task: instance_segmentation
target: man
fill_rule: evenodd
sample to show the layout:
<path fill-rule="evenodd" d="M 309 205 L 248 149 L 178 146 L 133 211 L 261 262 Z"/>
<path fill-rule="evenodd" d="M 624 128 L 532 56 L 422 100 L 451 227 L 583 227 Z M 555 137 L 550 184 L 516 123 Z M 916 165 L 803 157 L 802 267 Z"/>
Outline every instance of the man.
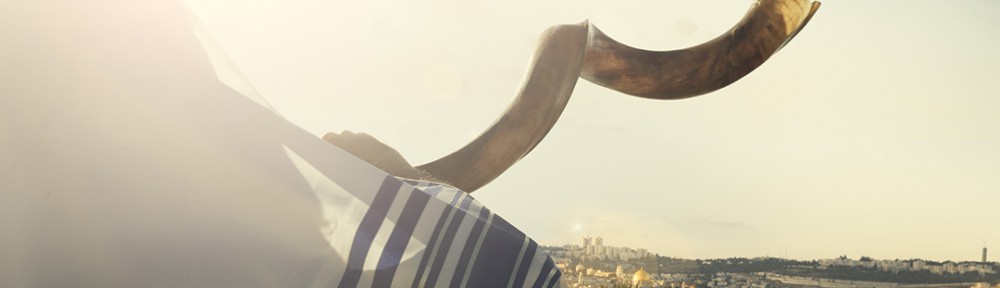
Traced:
<path fill-rule="evenodd" d="M 295 126 L 271 110 L 220 82 L 219 65 L 208 56 L 182 4 L 171 0 L 97 0 L 93 1 L 17 0 L 0 3 L 0 15 L 8 24 L 0 29 L 0 126 L 0 287 L 461 287 L 556 286 L 559 271 L 534 242 L 460 190 L 448 186 L 394 177 Z M 389 169 L 402 177 L 420 179 L 418 174 Z"/>

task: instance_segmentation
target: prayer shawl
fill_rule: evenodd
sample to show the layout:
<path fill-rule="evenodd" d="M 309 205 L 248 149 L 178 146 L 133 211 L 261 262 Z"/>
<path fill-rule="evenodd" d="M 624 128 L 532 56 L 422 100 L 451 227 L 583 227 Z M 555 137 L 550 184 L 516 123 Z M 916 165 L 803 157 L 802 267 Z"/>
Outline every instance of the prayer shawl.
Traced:
<path fill-rule="evenodd" d="M 294 125 L 263 103 L 195 29 L 181 4 L 171 0 L 94 0 L 88 1 L 10 0 L 0 3 L 0 143 L 0 287 L 551 287 L 559 285 L 560 273 L 550 258 L 526 235 L 463 192 L 448 186 L 393 177 Z"/>

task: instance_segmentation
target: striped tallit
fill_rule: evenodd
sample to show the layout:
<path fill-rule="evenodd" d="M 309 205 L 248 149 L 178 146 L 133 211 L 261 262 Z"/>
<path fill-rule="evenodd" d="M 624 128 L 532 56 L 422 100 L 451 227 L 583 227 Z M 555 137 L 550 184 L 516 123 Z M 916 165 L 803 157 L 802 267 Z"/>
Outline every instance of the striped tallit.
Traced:
<path fill-rule="evenodd" d="M 226 67 L 197 38 L 183 6 L 171 0 L 11 0 L 0 3 L 0 17 L 12 25 L 0 25 L 0 157 L 0 287 L 557 287 L 560 273 L 530 238 L 467 194 L 449 186 L 395 178 L 292 124 L 257 99 L 247 98 L 248 87 L 225 82 Z"/>

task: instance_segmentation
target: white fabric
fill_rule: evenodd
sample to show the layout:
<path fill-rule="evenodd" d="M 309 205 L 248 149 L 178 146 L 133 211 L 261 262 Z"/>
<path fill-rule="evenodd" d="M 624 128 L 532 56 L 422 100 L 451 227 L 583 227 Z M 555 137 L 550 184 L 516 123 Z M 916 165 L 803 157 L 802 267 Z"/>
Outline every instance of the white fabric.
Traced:
<path fill-rule="evenodd" d="M 269 108 L 214 46 L 203 43 L 209 38 L 196 32 L 182 5 L 172 0 L 93 0 L 89 1 L 7 0 L 0 2 L 0 144 L 0 287 L 383 287 L 441 286 L 506 287 L 510 285 L 552 287 L 559 279 L 536 283 L 540 274 L 557 273 L 547 255 L 523 249 L 530 240 L 462 192 L 447 186 L 396 179 L 290 123 Z M 510 266 L 500 257 L 534 259 Z M 362 246 L 362 258 L 350 258 Z M 385 210 L 374 211 L 381 202 Z"/>

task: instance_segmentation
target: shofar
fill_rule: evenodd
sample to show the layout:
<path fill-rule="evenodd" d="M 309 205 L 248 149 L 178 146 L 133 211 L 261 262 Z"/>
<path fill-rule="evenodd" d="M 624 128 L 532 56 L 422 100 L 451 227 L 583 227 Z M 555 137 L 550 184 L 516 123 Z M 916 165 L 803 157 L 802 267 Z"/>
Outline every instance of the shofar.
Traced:
<path fill-rule="evenodd" d="M 400 177 L 431 179 L 447 183 L 470 193 L 492 181 L 532 150 L 548 133 L 562 113 L 579 77 L 614 90 L 639 97 L 657 99 L 681 99 L 709 93 L 733 83 L 758 67 L 790 41 L 807 23 L 820 6 L 819 2 L 804 0 L 757 0 L 742 20 L 726 33 L 701 45 L 674 51 L 648 51 L 627 46 L 612 39 L 588 22 L 552 27 L 543 33 L 528 74 L 511 106 L 489 129 L 461 149 L 437 160 L 412 168 L 397 152 L 387 147 L 388 151 L 369 147 L 385 145 L 364 134 L 328 134 L 324 138 L 380 168 Z"/>

